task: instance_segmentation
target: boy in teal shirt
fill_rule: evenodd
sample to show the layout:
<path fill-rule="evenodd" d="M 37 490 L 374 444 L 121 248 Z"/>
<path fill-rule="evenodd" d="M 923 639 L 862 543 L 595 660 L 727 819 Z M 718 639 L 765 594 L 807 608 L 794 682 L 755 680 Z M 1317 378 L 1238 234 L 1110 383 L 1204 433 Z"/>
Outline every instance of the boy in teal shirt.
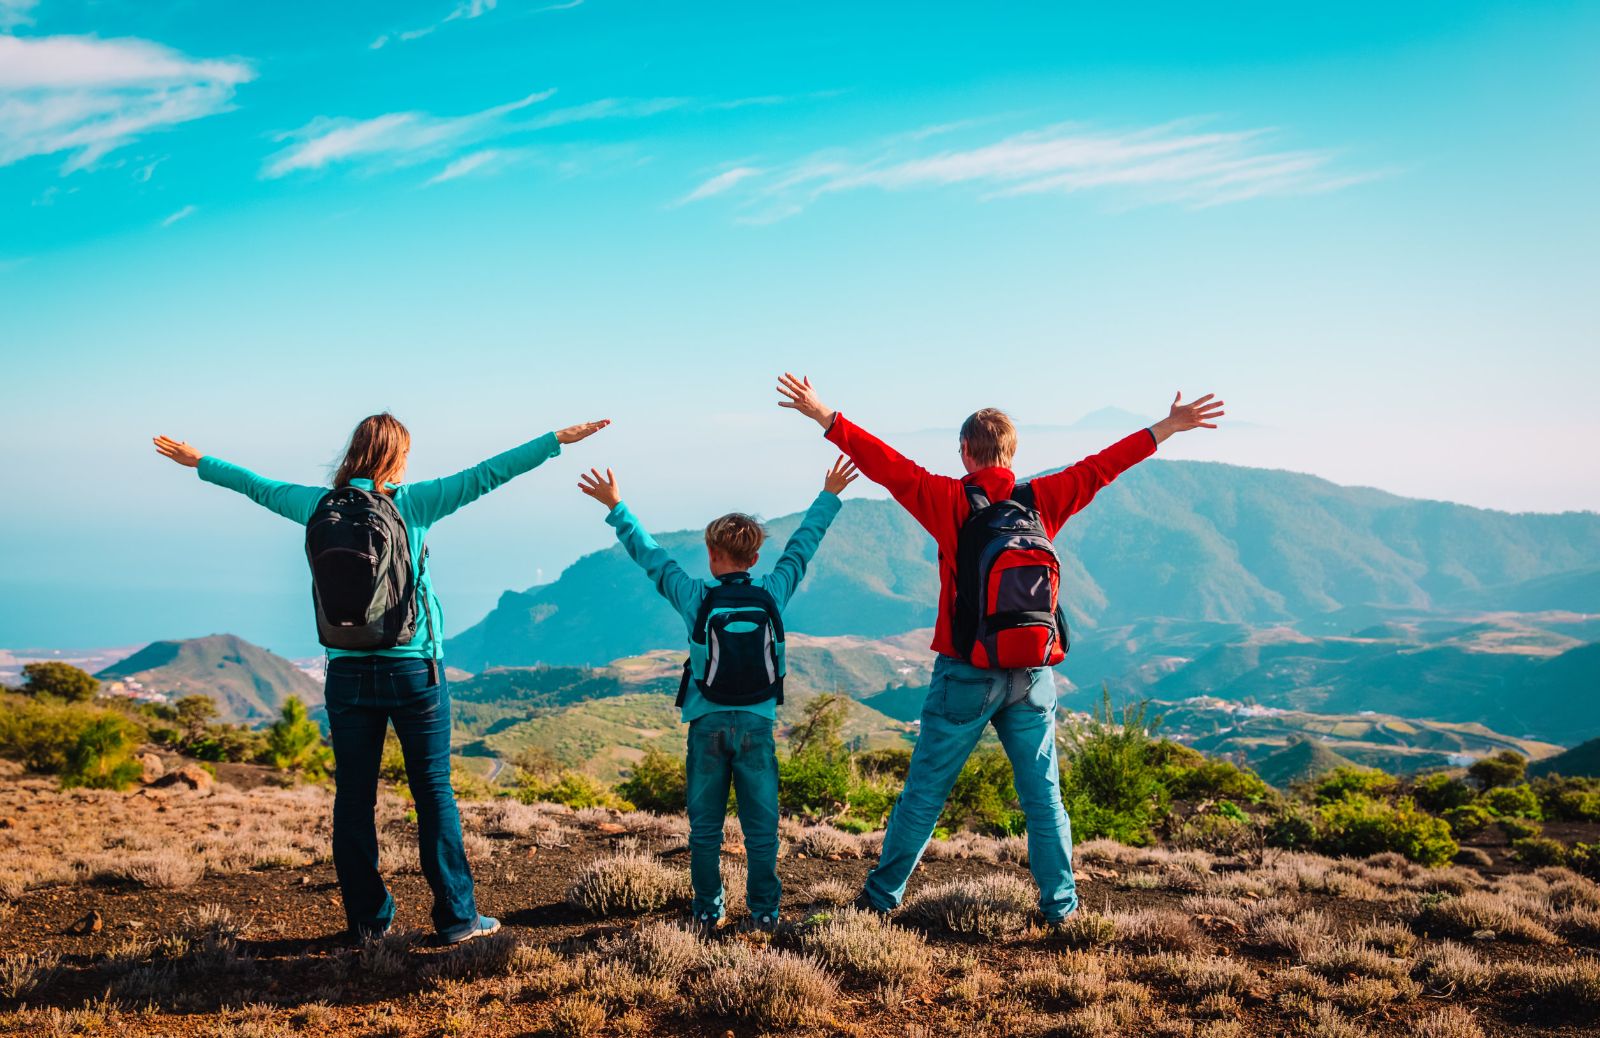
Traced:
<path fill-rule="evenodd" d="M 781 889 L 776 866 L 778 843 L 778 774 L 773 733 L 776 717 L 777 697 L 735 706 L 711 701 L 696 681 L 686 678 L 681 720 L 688 724 L 686 787 L 694 919 L 708 929 L 719 925 L 725 911 L 719 860 L 730 784 L 736 793 L 748 867 L 747 904 L 755 927 L 768 931 L 776 930 Z M 813 501 L 770 575 L 754 581 L 749 577 L 767 533 L 755 519 L 735 512 L 709 523 L 705 536 L 712 582 L 692 578 L 656 542 L 622 501 L 616 478 L 609 468 L 603 477 L 596 469 L 580 477 L 580 490 L 610 508 L 606 520 L 631 558 L 644 569 L 662 596 L 682 615 L 691 635 L 693 667 L 706 664 L 696 631 L 707 595 L 720 586 L 747 584 L 763 589 L 781 611 L 798 588 L 810 560 L 841 506 L 838 495 L 858 476 L 853 465 L 841 456 L 827 475 L 823 492 Z"/>

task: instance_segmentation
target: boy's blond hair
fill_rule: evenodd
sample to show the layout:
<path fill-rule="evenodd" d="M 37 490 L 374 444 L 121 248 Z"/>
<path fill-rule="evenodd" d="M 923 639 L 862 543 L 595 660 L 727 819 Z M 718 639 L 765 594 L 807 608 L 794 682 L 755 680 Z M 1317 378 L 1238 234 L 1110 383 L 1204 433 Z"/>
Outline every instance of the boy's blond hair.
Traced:
<path fill-rule="evenodd" d="M 972 460 L 981 466 L 1011 467 L 1017 446 L 1017 431 L 1012 419 L 1004 412 L 996 408 L 983 408 L 969 416 L 960 429 L 960 440 Z"/>
<path fill-rule="evenodd" d="M 741 513 L 730 513 L 712 521 L 705 529 L 705 540 L 708 550 L 721 552 L 734 562 L 747 567 L 753 565 L 767 535 L 764 526 L 752 516 Z"/>

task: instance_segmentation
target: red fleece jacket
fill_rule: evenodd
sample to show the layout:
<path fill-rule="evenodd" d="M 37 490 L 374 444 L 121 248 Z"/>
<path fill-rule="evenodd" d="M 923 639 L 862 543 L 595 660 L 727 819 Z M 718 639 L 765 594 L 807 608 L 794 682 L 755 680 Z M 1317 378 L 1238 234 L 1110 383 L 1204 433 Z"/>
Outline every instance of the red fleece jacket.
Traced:
<path fill-rule="evenodd" d="M 864 475 L 884 487 L 935 538 L 939 556 L 940 598 L 932 650 L 957 658 L 952 632 L 956 587 L 955 559 L 958 532 L 971 513 L 962 485 L 969 483 L 980 486 L 992 502 L 1009 497 L 1017 481 L 1012 469 L 991 466 L 969 474 L 964 480 L 931 473 L 842 416 L 837 414 L 825 437 L 853 460 Z M 1087 505 L 1099 490 L 1129 468 L 1155 453 L 1156 437 L 1146 428 L 1122 439 L 1105 450 L 1059 472 L 1031 479 L 1035 501 L 1048 534 L 1054 538 L 1069 517 Z"/>

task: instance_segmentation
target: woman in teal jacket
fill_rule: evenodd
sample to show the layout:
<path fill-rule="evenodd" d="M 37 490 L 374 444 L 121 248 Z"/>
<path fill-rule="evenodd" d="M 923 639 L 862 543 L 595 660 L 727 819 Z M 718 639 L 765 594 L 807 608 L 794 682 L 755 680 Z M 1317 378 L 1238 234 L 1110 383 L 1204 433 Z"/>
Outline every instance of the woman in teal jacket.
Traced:
<path fill-rule="evenodd" d="M 456 943 L 499 930 L 499 921 L 478 913 L 450 778 L 450 698 L 442 661 L 442 620 L 425 561 L 425 537 L 431 525 L 498 486 L 556 456 L 562 446 L 587 438 L 610 423 L 605 420 L 580 424 L 546 434 L 449 477 L 412 483 L 403 482 L 410 445 L 409 433 L 397 419 L 386 413 L 365 418 L 357 427 L 331 484 L 388 493 L 406 527 L 421 618 L 409 644 L 368 652 L 330 649 L 325 693 L 336 775 L 332 849 L 350 931 L 358 940 L 383 935 L 392 924 L 396 906 L 378 871 L 378 843 L 374 815 L 380 760 L 388 724 L 392 721 L 403 752 L 408 782 L 416 803 L 421 864 L 434 896 L 433 921 L 442 941 Z M 196 471 L 202 480 L 236 491 L 284 517 L 304 526 L 330 488 L 273 481 L 162 435 L 154 440 L 158 453 Z"/>

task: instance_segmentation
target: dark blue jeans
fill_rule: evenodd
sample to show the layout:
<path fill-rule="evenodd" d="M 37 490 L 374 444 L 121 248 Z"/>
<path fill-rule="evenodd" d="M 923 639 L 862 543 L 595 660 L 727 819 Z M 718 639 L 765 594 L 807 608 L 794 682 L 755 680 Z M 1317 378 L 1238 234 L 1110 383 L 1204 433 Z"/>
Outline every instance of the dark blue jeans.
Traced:
<path fill-rule="evenodd" d="M 778 845 L 778 772 L 771 719 L 743 710 L 718 710 L 691 721 L 687 744 L 686 791 L 694 914 L 704 921 L 719 919 L 725 914 L 720 859 L 730 783 L 737 796 L 737 808 L 745 843 L 747 868 L 747 907 L 753 917 L 776 917 L 782 890 L 776 868 Z"/>
<path fill-rule="evenodd" d="M 378 839 L 374 816 L 382 750 L 388 725 L 392 721 L 403 752 L 406 772 L 417 813 L 421 867 L 434 896 L 432 919 L 438 932 L 449 937 L 478 924 L 473 883 L 463 846 L 460 819 L 450 782 L 451 719 L 449 694 L 441 660 L 436 667 L 441 680 L 431 684 L 425 660 L 369 656 L 334 658 L 329 664 L 325 695 L 336 770 L 332 852 L 349 926 L 358 937 L 382 934 L 392 922 L 396 906 L 378 870 Z"/>

